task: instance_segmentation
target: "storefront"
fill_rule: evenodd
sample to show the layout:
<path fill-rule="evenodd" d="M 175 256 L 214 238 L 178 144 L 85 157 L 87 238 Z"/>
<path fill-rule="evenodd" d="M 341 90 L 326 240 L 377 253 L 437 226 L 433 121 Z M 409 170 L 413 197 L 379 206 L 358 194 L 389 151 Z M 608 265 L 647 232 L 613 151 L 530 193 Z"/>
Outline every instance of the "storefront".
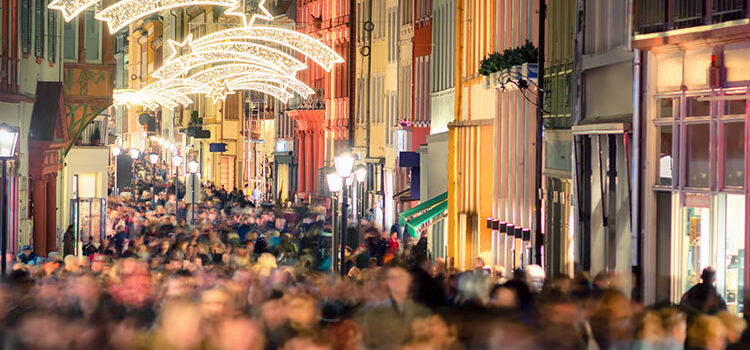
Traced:
<path fill-rule="evenodd" d="M 748 275 L 744 265 L 747 258 L 746 243 L 748 235 L 748 179 L 745 171 L 750 155 L 746 140 L 748 133 L 748 84 L 750 72 L 744 68 L 750 47 L 747 43 L 719 46 L 659 52 L 646 54 L 647 86 L 642 107 L 645 116 L 646 146 L 643 150 L 645 195 L 642 211 L 645 232 L 644 259 L 655 264 L 644 264 L 644 278 L 655 285 L 654 302 L 667 301 L 678 302 L 687 289 L 700 282 L 701 271 L 708 266 L 716 269 L 716 286 L 732 312 L 742 312 Z"/>

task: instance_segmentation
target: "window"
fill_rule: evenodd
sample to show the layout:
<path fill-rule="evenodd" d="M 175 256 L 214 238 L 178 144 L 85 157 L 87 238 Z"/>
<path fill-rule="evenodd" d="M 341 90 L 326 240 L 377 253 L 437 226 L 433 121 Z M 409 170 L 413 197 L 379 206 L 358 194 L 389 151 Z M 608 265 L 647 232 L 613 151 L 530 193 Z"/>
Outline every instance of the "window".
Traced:
<path fill-rule="evenodd" d="M 44 57 L 44 38 L 45 16 L 46 0 L 35 0 L 34 23 L 34 49 L 35 57 L 42 58 Z"/>
<path fill-rule="evenodd" d="M 687 157 L 686 161 L 687 175 L 687 186 L 697 188 L 709 188 L 709 182 L 710 156 L 708 144 L 710 143 L 711 132 L 710 134 L 710 124 L 706 123 L 704 124 L 695 124 L 686 126 L 687 136 L 686 144 L 687 150 Z"/>
<path fill-rule="evenodd" d="M 78 56 L 78 17 L 69 22 L 65 22 L 63 28 L 63 60 L 77 60 Z"/>
<path fill-rule="evenodd" d="M 743 100 L 731 100 L 726 102 L 725 115 L 745 115 L 746 107 L 746 100 L 742 99 Z"/>
<path fill-rule="evenodd" d="M 710 101 L 704 101 L 698 100 L 700 99 L 696 97 L 687 98 L 687 117 L 701 117 L 710 115 Z"/>
<path fill-rule="evenodd" d="M 673 156 L 673 133 L 671 125 L 663 125 L 658 127 L 659 149 L 658 176 L 658 185 L 667 186 L 672 186 L 673 170 L 673 165 L 674 161 Z"/>
<path fill-rule="evenodd" d="M 731 122 L 724 124 L 724 147 L 725 151 L 724 168 L 724 186 L 735 187 L 744 187 L 745 171 L 744 147 L 745 147 L 745 122 Z"/>
<path fill-rule="evenodd" d="M 22 0 L 21 9 L 21 16 L 20 20 L 21 30 L 21 43 L 22 53 L 25 57 L 29 55 L 31 51 L 32 37 L 32 10 L 31 6 L 32 6 L 31 0 Z"/>
<path fill-rule="evenodd" d="M 101 22 L 96 19 L 94 11 L 86 11 L 85 16 L 85 33 L 84 46 L 86 61 L 89 62 L 101 62 L 101 52 L 100 48 L 101 42 Z"/>
<path fill-rule="evenodd" d="M 47 11 L 48 20 L 47 43 L 47 56 L 49 61 L 55 63 L 57 56 L 57 35 L 58 37 L 57 28 L 57 11 Z"/>
<path fill-rule="evenodd" d="M 673 111 L 673 99 L 668 98 L 666 99 L 659 99 L 657 102 L 658 107 L 657 118 L 674 118 Z"/>

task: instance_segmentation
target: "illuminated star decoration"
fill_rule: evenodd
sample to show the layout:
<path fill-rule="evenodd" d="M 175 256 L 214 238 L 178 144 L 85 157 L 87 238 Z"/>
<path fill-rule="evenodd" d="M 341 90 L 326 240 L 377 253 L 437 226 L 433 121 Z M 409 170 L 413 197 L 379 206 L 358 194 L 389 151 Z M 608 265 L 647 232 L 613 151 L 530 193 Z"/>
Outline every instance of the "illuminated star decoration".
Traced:
<path fill-rule="evenodd" d="M 95 5 L 99 0 L 52 0 L 48 5 L 48 9 L 56 9 L 61 11 L 66 22 L 69 22 L 79 14 L 91 6 Z"/>
<path fill-rule="evenodd" d="M 181 47 L 187 45 L 194 50 L 221 42 L 222 43 L 232 43 L 249 41 L 252 42 L 264 42 L 276 44 L 293 50 L 300 53 L 314 61 L 327 71 L 331 70 L 334 64 L 339 63 L 343 63 L 344 59 L 333 50 L 320 41 L 310 36 L 288 29 L 273 27 L 252 26 L 248 27 L 230 28 L 206 35 L 192 42 L 192 37 L 180 44 L 176 44 Z"/>
<path fill-rule="evenodd" d="M 287 52 L 297 52 L 315 62 L 328 72 L 337 63 L 344 62 L 343 58 L 322 42 L 310 36 L 288 29 L 253 25 L 257 19 L 273 20 L 273 16 L 265 7 L 265 0 L 121 0 L 97 11 L 95 18 L 107 22 L 110 33 L 114 33 L 140 19 L 169 9 L 199 5 L 218 6 L 226 9 L 224 14 L 241 18 L 243 27 L 231 28 L 207 35 L 193 42 L 191 34 L 181 43 L 167 40 L 174 52 L 151 77 L 159 80 L 139 90 L 123 89 L 114 91 L 115 105 L 142 106 L 152 109 L 160 107 L 173 108 L 180 105 L 187 106 L 194 101 L 187 95 L 202 94 L 217 101 L 238 90 L 251 90 L 265 93 L 285 103 L 295 94 L 305 97 L 314 94 L 314 90 L 296 78 L 296 73 L 307 68 L 306 64 Z M 102 0 L 54 0 L 47 6 L 51 9 L 60 9 L 66 21 L 70 21 L 83 11 L 95 5 L 98 9 L 103 7 Z"/>

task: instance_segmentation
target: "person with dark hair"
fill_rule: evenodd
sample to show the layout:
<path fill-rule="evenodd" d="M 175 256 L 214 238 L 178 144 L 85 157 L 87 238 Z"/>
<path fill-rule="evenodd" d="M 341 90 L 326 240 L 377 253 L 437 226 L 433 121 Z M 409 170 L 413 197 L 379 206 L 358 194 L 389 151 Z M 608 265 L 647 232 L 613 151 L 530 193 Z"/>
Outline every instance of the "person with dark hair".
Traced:
<path fill-rule="evenodd" d="M 715 270 L 709 266 L 702 271 L 701 278 L 701 283 L 694 286 L 681 297 L 680 308 L 689 315 L 694 315 L 699 313 L 712 314 L 727 310 L 726 303 L 714 285 L 715 281 Z"/>

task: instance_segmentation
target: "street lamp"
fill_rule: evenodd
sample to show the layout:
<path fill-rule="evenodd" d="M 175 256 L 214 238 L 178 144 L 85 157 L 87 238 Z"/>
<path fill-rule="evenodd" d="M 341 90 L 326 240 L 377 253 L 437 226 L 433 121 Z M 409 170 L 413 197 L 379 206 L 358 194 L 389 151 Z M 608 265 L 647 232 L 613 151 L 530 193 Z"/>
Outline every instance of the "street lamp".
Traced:
<path fill-rule="evenodd" d="M 7 249 L 8 223 L 7 206 L 7 161 L 15 157 L 19 134 L 19 130 L 3 122 L 0 126 L 0 159 L 2 163 L 2 188 L 1 192 L 2 198 L 2 209 L 1 220 L 2 228 L 1 232 L 2 236 L 2 241 L 0 245 L 2 251 L 0 268 L 2 269 L 2 279 L 5 280 L 7 261 L 6 253 Z"/>
<path fill-rule="evenodd" d="M 116 199 L 118 195 L 117 173 L 117 165 L 118 157 L 121 153 L 121 148 L 115 146 L 111 148 L 111 152 L 114 159 L 114 186 L 113 190 L 115 197 Z"/>
<path fill-rule="evenodd" d="M 347 218 L 348 220 L 347 210 L 349 186 L 352 184 L 353 180 L 352 175 L 355 158 L 348 152 L 334 158 L 334 163 L 336 171 L 342 182 L 341 217 L 341 229 L 340 240 L 341 244 L 340 255 L 340 271 L 342 275 L 345 275 L 345 256 L 346 234 L 348 227 Z"/>
<path fill-rule="evenodd" d="M 179 154 L 172 156 L 172 163 L 175 168 L 174 182 L 175 204 L 175 216 L 178 220 L 179 216 L 179 196 L 178 192 L 179 178 L 179 167 L 182 163 L 183 159 Z"/>
<path fill-rule="evenodd" d="M 191 204 L 191 223 L 195 225 L 195 176 L 199 169 L 200 165 L 197 161 L 192 160 L 187 164 L 189 173 L 191 174 L 191 199 L 192 197 Z"/>
<path fill-rule="evenodd" d="M 156 204 L 156 195 L 155 191 L 156 173 L 156 165 L 159 159 L 159 155 L 154 153 L 153 153 L 149 155 L 149 160 L 152 165 L 152 182 L 151 186 L 152 200 L 153 207 L 155 210 Z"/>
<path fill-rule="evenodd" d="M 361 222 L 364 215 L 365 203 L 364 182 L 366 181 L 367 173 L 367 168 L 364 164 L 360 164 L 355 167 L 354 172 L 354 176 L 357 182 L 356 188 L 357 200 L 353 201 L 359 206 L 354 210 L 352 210 L 358 214 L 354 217 L 357 219 L 357 225 L 360 238 L 362 234 Z"/>
<path fill-rule="evenodd" d="M 136 168 L 135 164 L 140 154 L 139 150 L 134 148 L 130 150 L 130 156 L 132 160 L 132 168 L 131 166 L 132 174 L 132 179 L 131 183 L 133 195 L 133 199 L 137 199 L 138 197 L 138 193 L 136 185 L 137 181 L 136 176 Z"/>
<path fill-rule="evenodd" d="M 339 265 L 337 259 L 338 254 L 336 254 L 337 245 L 336 236 L 336 219 L 337 215 L 336 213 L 338 205 L 338 196 L 340 191 L 341 193 L 343 186 L 343 180 L 333 168 L 326 175 L 326 180 L 328 187 L 328 189 L 332 196 L 331 211 L 332 244 L 331 249 L 331 259 L 334 271 Z"/>

